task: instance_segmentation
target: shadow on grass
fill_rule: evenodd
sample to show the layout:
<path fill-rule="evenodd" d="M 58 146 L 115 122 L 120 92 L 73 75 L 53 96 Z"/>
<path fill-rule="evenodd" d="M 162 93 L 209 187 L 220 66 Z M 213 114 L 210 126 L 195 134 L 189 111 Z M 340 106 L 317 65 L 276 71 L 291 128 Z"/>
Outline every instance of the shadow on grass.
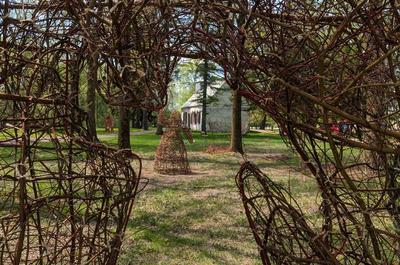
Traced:
<path fill-rule="evenodd" d="M 204 199 L 196 199 L 190 196 L 190 192 L 184 192 L 180 189 L 173 190 L 170 186 L 169 190 L 153 190 L 147 196 L 152 204 L 156 204 L 164 210 L 160 211 L 156 209 L 148 211 L 147 207 L 142 207 L 134 213 L 133 219 L 129 224 L 129 229 L 134 230 L 133 248 L 139 248 L 123 255 L 120 264 L 158 264 L 197 264 L 201 261 L 210 261 L 214 264 L 240 264 L 233 261 L 239 259 L 251 259 L 256 265 L 258 258 L 250 233 L 243 215 L 238 215 L 230 210 L 239 206 L 223 195 Z M 173 263 L 173 259 L 180 260 L 181 263 Z M 191 259 L 183 263 L 185 256 Z M 142 203 L 148 204 L 144 197 Z M 221 205 L 226 205 L 225 209 L 221 209 Z M 169 259 L 162 262 L 165 256 Z M 171 201 L 171 196 L 177 198 Z"/>

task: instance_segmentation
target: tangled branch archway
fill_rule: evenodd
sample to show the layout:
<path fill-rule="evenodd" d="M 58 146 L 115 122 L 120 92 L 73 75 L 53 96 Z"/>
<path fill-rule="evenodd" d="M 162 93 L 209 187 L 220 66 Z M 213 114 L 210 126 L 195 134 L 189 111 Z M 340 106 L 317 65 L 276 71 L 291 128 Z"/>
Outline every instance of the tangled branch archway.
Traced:
<path fill-rule="evenodd" d="M 391 264 L 399 262 L 400 194 L 398 181 L 400 132 L 398 127 L 400 104 L 399 76 L 400 22 L 398 1 L 295 1 L 273 0 L 189 1 L 157 0 L 123 1 L 39 0 L 26 2 L 2 0 L 1 5 L 0 145 L 3 151 L 0 163 L 2 187 L 0 245 L 2 263 L 25 264 L 74 263 L 115 264 L 121 241 L 136 193 L 141 167 L 134 171 L 130 162 L 139 158 L 129 152 L 123 152 L 93 143 L 86 129 L 85 114 L 79 106 L 80 72 L 88 58 L 97 58 L 100 77 L 95 87 L 107 103 L 116 106 L 161 109 L 167 102 L 167 88 L 178 57 L 211 59 L 220 65 L 231 88 L 267 112 L 278 124 L 289 145 L 300 155 L 318 184 L 321 199 L 317 222 L 303 213 L 289 193 L 285 192 L 254 166 L 245 163 L 236 178 L 251 229 L 259 246 L 264 264 Z M 340 120 L 353 128 L 349 134 L 336 134 L 329 129 L 329 125 Z"/>

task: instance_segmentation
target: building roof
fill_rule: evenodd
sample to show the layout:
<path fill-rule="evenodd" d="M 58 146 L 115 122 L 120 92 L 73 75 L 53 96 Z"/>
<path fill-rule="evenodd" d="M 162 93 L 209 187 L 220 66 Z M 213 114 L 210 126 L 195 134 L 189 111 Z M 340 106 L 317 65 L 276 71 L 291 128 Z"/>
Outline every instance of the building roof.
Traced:
<path fill-rule="evenodd" d="M 201 99 L 202 95 L 200 91 L 201 91 L 201 83 L 197 83 L 196 86 L 196 92 L 182 105 L 182 109 L 187 108 L 198 107 L 202 105 Z M 226 82 L 223 81 L 217 82 L 213 85 L 207 87 L 207 96 L 210 97 L 216 96 L 217 92 L 221 89 L 221 87 L 226 85 Z"/>

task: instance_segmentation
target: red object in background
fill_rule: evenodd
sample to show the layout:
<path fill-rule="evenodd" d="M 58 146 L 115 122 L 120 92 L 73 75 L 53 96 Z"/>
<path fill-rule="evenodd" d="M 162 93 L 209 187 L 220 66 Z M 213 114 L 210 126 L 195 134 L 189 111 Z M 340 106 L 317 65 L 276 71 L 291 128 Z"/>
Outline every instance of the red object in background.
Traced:
<path fill-rule="evenodd" d="M 338 124 L 332 124 L 330 128 L 331 132 L 336 133 L 338 134 L 339 132 L 339 128 Z"/>
<path fill-rule="evenodd" d="M 104 120 L 105 128 L 106 132 L 113 132 L 114 122 L 113 117 L 109 115 L 107 115 Z"/>

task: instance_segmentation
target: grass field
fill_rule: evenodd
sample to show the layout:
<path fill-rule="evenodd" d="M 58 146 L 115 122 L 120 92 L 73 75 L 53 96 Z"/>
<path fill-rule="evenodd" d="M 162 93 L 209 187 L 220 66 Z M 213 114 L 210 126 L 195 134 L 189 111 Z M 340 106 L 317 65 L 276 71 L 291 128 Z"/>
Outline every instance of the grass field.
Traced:
<path fill-rule="evenodd" d="M 251 160 L 275 181 L 290 190 L 302 208 L 310 214 L 316 211 L 317 188 L 315 182 L 304 173 L 298 159 L 288 148 L 277 133 L 258 133 L 252 132 L 245 135 L 243 139 L 246 156 L 225 152 L 210 152 L 210 150 L 222 150 L 229 146 L 229 135 L 220 133 L 203 136 L 195 132 L 193 145 L 186 142 L 192 174 L 170 176 L 156 174 L 153 170 L 153 161 L 160 138 L 151 131 L 146 133 L 139 130 L 132 130 L 131 135 L 132 150 L 142 157 L 143 166 L 142 183 L 143 190 L 138 196 L 125 238 L 119 264 L 124 265 L 142 264 L 146 265 L 161 264 L 198 264 L 202 265 L 213 264 L 261 264 L 257 248 L 247 222 L 235 182 L 235 176 L 243 160 Z M 103 129 L 99 129 L 99 139 L 106 144 L 113 146 L 117 144 L 117 133 L 105 133 Z M 0 150 L 1 159 L 12 159 L 11 149 Z M 43 152 L 42 156 L 51 157 L 52 153 Z M 39 144 L 50 147 L 52 143 L 44 142 Z"/>
<path fill-rule="evenodd" d="M 143 183 L 148 181 L 146 188 L 138 197 L 129 226 L 119 265 L 138 264 L 260 264 L 257 248 L 246 220 L 235 183 L 235 176 L 243 159 L 240 155 L 229 153 L 207 153 L 208 146 L 229 146 L 229 134 L 213 134 L 203 137 L 199 133 L 194 133 L 195 144 L 187 144 L 188 154 L 193 174 L 189 175 L 168 176 L 154 173 L 152 169 L 154 156 L 160 137 L 153 134 L 132 136 L 131 141 L 133 150 L 143 158 Z M 247 155 L 246 159 L 254 162 L 266 173 L 279 183 L 291 189 L 295 196 L 301 196 L 300 205 L 311 211 L 315 208 L 316 186 L 310 178 L 299 173 L 299 161 L 285 145 L 279 135 L 274 133 L 249 133 L 244 138 L 244 145 Z M 112 145 L 116 143 L 116 138 L 105 137 L 104 141 Z"/>

